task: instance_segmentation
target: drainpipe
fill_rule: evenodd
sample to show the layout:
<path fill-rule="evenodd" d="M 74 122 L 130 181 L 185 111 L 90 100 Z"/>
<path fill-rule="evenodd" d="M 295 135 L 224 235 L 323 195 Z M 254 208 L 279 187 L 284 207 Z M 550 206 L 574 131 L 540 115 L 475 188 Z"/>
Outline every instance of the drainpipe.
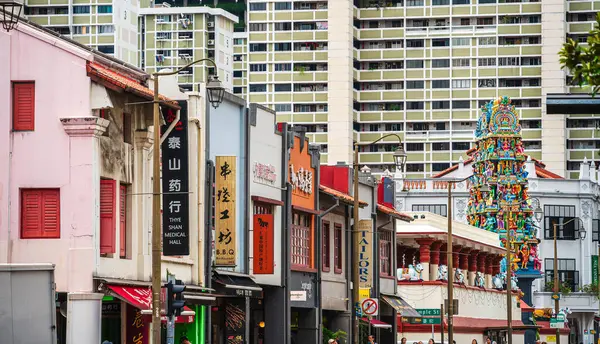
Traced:
<path fill-rule="evenodd" d="M 317 240 L 316 246 L 319 250 L 317 251 L 321 253 L 317 255 L 317 281 L 318 285 L 316 290 L 317 290 L 318 299 L 320 303 L 318 310 L 318 325 L 322 328 L 322 311 L 323 309 L 321 301 L 322 301 L 321 294 L 322 296 L 322 230 L 322 218 L 328 214 L 340 205 L 339 198 L 337 197 L 333 197 L 335 204 L 326 210 L 317 215 L 317 231 L 318 235 L 316 236 Z M 318 343 L 322 343 L 322 329 L 319 329 L 319 338 Z"/>
<path fill-rule="evenodd" d="M 282 191 L 282 199 L 284 199 L 284 207 L 282 207 L 282 226 L 281 251 L 282 285 L 284 297 L 284 324 L 291 324 L 291 308 L 290 293 L 289 289 L 291 284 L 291 261 L 290 248 L 291 242 L 290 233 L 292 214 L 291 216 L 292 193 L 291 194 L 292 186 L 288 181 L 289 165 L 289 150 L 290 148 L 288 134 L 288 124 L 282 123 L 282 167 L 281 171 Z M 289 326 L 285 326 L 284 329 L 285 332 L 282 344 L 291 344 L 291 330 Z"/>
<path fill-rule="evenodd" d="M 8 205 L 7 220 L 7 257 L 6 262 L 11 265 L 12 259 L 13 241 L 11 237 L 12 233 L 11 229 L 12 197 L 12 169 L 14 138 L 15 133 L 11 132 L 10 134 L 9 153 L 9 159 L 7 173 L 8 180 L 7 191 L 7 201 Z"/>
<path fill-rule="evenodd" d="M 210 106 L 207 100 L 205 87 L 201 87 L 205 108 L 205 129 L 204 142 L 206 166 L 205 179 L 205 229 L 204 263 L 205 265 L 205 282 L 207 288 L 212 287 L 212 224 L 213 190 L 215 164 L 210 158 Z M 212 344 L 211 306 L 204 307 L 206 313 L 205 320 L 205 344 Z"/>
<path fill-rule="evenodd" d="M 346 303 L 349 314 L 347 330 L 348 328 L 347 338 L 353 338 L 353 333 L 354 329 L 352 325 L 352 320 L 355 314 L 354 306 L 351 301 L 352 297 L 352 286 L 351 288 L 352 280 L 352 267 L 351 263 L 352 261 L 351 257 L 353 256 L 354 252 L 352 251 L 353 245 L 351 241 L 352 235 L 350 229 L 351 229 L 350 222 L 351 217 L 350 206 L 345 206 L 344 212 L 345 217 L 344 238 L 346 258 L 344 262 L 344 270 L 346 281 Z"/>

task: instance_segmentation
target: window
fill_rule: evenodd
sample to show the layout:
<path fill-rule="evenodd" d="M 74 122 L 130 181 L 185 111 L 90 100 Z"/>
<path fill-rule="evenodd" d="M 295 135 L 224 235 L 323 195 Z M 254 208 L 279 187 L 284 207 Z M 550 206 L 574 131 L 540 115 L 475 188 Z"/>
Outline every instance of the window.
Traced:
<path fill-rule="evenodd" d="M 478 82 L 478 87 L 483 88 L 491 88 L 496 87 L 496 79 L 489 79 L 485 78 L 487 79 L 479 79 Z"/>
<path fill-rule="evenodd" d="M 452 41 L 452 45 L 455 46 L 470 46 L 471 44 L 471 38 L 453 38 Z"/>
<path fill-rule="evenodd" d="M 458 101 L 453 101 L 452 104 L 452 108 L 455 109 L 469 109 L 470 107 L 470 101 L 466 100 L 460 100 Z"/>
<path fill-rule="evenodd" d="M 436 89 L 445 88 L 450 88 L 450 81 L 448 80 L 432 80 L 432 88 Z"/>
<path fill-rule="evenodd" d="M 275 92 L 291 92 L 291 84 L 275 84 L 274 89 Z"/>
<path fill-rule="evenodd" d="M 479 37 L 478 40 L 479 45 L 496 45 L 497 39 L 496 41 L 496 37 Z"/>
<path fill-rule="evenodd" d="M 579 287 L 579 273 L 576 268 L 576 259 L 558 259 L 558 265 L 557 269 L 558 277 L 559 281 L 566 284 L 570 287 L 572 291 L 577 291 Z M 554 279 L 554 260 L 550 258 L 544 259 L 545 283 L 553 283 Z"/>
<path fill-rule="evenodd" d="M 267 46 L 266 43 L 251 43 L 250 42 L 249 47 L 250 52 L 263 52 L 267 50 Z"/>
<path fill-rule="evenodd" d="M 12 100 L 13 121 L 12 125 L 14 131 L 34 131 L 35 121 L 35 82 L 12 82 L 12 91 L 13 95 Z"/>
<path fill-rule="evenodd" d="M 466 79 L 455 79 L 457 80 L 452 80 L 452 88 L 457 89 L 471 88 L 470 87 L 470 80 Z"/>
<path fill-rule="evenodd" d="M 406 89 L 423 89 L 424 87 L 424 81 L 420 80 L 412 80 L 410 81 L 406 81 Z"/>
<path fill-rule="evenodd" d="M 342 273 L 343 268 L 342 263 L 343 265 L 343 254 L 342 225 L 336 223 L 334 226 L 334 270 L 336 274 Z"/>
<path fill-rule="evenodd" d="M 407 40 L 406 43 L 406 47 L 409 48 L 422 48 L 426 45 L 424 45 L 424 40 L 422 39 L 414 39 L 410 40 Z"/>
<path fill-rule="evenodd" d="M 116 208 L 115 200 L 116 194 L 116 180 L 102 179 L 100 182 L 100 253 L 105 254 L 116 253 L 116 240 L 115 236 L 116 232 Z"/>
<path fill-rule="evenodd" d="M 73 34 L 77 35 L 78 34 L 86 34 L 90 33 L 90 27 L 88 26 L 73 26 Z"/>
<path fill-rule="evenodd" d="M 239 94 L 243 93 L 243 88 L 241 87 L 234 87 L 233 89 L 233 93 L 235 94 Z"/>
<path fill-rule="evenodd" d="M 392 263 L 391 259 L 392 255 L 392 232 L 388 231 L 379 231 L 379 254 L 380 274 L 384 276 L 392 276 Z"/>
<path fill-rule="evenodd" d="M 291 7 L 291 2 L 276 2 L 274 8 L 276 10 L 291 10 L 292 6 Z"/>
<path fill-rule="evenodd" d="M 233 73 L 233 77 L 235 78 L 239 78 L 243 77 L 243 71 L 239 70 L 238 71 L 234 71 Z"/>
<path fill-rule="evenodd" d="M 450 1 L 451 0 L 433 0 L 432 3 L 433 6 L 448 5 L 449 5 Z"/>
<path fill-rule="evenodd" d="M 600 220 L 596 219 L 593 219 L 592 226 L 592 241 L 599 241 L 599 234 Z"/>
<path fill-rule="evenodd" d="M 407 143 L 406 146 L 406 151 L 423 151 L 424 149 L 424 143 Z"/>
<path fill-rule="evenodd" d="M 452 149 L 455 150 L 462 150 L 466 151 L 470 149 L 470 142 L 453 142 L 452 145 Z"/>
<path fill-rule="evenodd" d="M 76 14 L 89 14 L 90 12 L 90 6 L 73 6 L 73 13 Z"/>
<path fill-rule="evenodd" d="M 99 25 L 98 28 L 98 33 L 101 34 L 107 34 L 114 33 L 114 26 L 112 25 Z"/>
<path fill-rule="evenodd" d="M 407 69 L 418 68 L 423 68 L 424 65 L 423 60 L 407 60 L 406 63 L 406 67 Z"/>
<path fill-rule="evenodd" d="M 450 40 L 447 38 L 441 38 L 439 39 L 432 39 L 431 42 L 431 46 L 434 47 L 448 47 L 450 44 Z"/>
<path fill-rule="evenodd" d="M 20 235 L 22 239 L 53 238 L 60 238 L 60 189 L 21 189 L 21 202 Z"/>
<path fill-rule="evenodd" d="M 432 101 L 432 108 L 433 110 L 448 109 L 450 108 L 450 101 Z"/>
<path fill-rule="evenodd" d="M 481 66 L 495 66 L 496 64 L 496 58 L 480 58 L 478 61 L 478 65 Z"/>
<path fill-rule="evenodd" d="M 120 214 L 119 221 L 120 225 L 119 229 L 120 237 L 120 258 L 127 258 L 127 249 L 126 251 L 127 243 L 127 223 L 126 219 L 127 209 L 127 185 L 120 185 L 119 200 L 119 216 Z"/>
<path fill-rule="evenodd" d="M 290 71 L 292 70 L 292 66 L 291 63 L 276 63 L 274 66 L 274 70 L 277 71 Z"/>
<path fill-rule="evenodd" d="M 434 172 L 438 172 L 443 171 L 451 166 L 450 165 L 449 163 L 432 163 L 432 171 Z"/>
<path fill-rule="evenodd" d="M 331 247 L 330 242 L 331 239 L 330 234 L 330 226 L 329 222 L 322 221 L 322 270 L 326 272 L 330 271 L 330 261 L 331 255 L 330 251 Z"/>
<path fill-rule="evenodd" d="M 113 12 L 112 9 L 112 5 L 101 5 L 97 6 L 98 13 L 103 14 L 108 14 Z"/>
<path fill-rule="evenodd" d="M 284 22 L 280 23 L 275 23 L 274 26 L 275 31 L 289 31 L 293 28 L 292 27 L 290 22 Z"/>
<path fill-rule="evenodd" d="M 268 69 L 267 68 L 266 64 L 250 64 L 250 71 L 253 72 L 264 72 Z"/>
<path fill-rule="evenodd" d="M 291 104 L 275 104 L 275 111 L 278 112 L 290 112 L 291 110 Z"/>
<path fill-rule="evenodd" d="M 266 3 L 250 3 L 249 10 L 252 11 L 266 11 Z"/>
<path fill-rule="evenodd" d="M 424 102 L 420 101 L 410 101 L 406 102 L 406 109 L 409 110 L 423 110 L 424 108 Z"/>
<path fill-rule="evenodd" d="M 557 223 L 557 240 L 574 240 L 578 237 L 577 235 L 580 225 L 580 221 L 575 220 L 563 226 L 562 224 L 575 218 L 575 206 L 545 205 L 544 208 L 544 217 L 545 239 L 554 239 L 553 225 Z"/>
<path fill-rule="evenodd" d="M 292 49 L 291 43 L 276 43 L 272 46 L 274 46 L 274 51 L 291 51 Z"/>
<path fill-rule="evenodd" d="M 266 31 L 267 29 L 267 24 L 265 23 L 250 23 L 249 26 L 249 31 Z"/>
<path fill-rule="evenodd" d="M 441 204 L 420 204 L 422 205 L 416 204 L 418 205 L 412 205 L 412 211 L 426 212 L 430 212 L 438 215 L 446 217 L 447 215 L 447 205 Z"/>
<path fill-rule="evenodd" d="M 450 150 L 450 143 L 446 142 L 439 142 L 435 143 L 432 143 L 432 150 L 435 151 L 446 151 Z"/>
<path fill-rule="evenodd" d="M 291 233 L 291 254 L 292 266 L 298 267 L 311 268 L 312 266 L 312 245 L 313 241 L 312 236 L 312 215 L 306 213 L 294 212 L 293 215 Z"/>
<path fill-rule="evenodd" d="M 431 61 L 431 67 L 434 68 L 448 68 L 450 65 L 450 60 L 448 59 L 435 59 Z"/>
<path fill-rule="evenodd" d="M 102 46 L 98 46 L 98 51 L 99 51 L 106 54 L 114 54 L 114 46 L 112 45 L 100 45 Z"/>
<path fill-rule="evenodd" d="M 249 92 L 257 93 L 260 92 L 266 92 L 267 89 L 266 84 L 253 84 L 249 85 Z"/>
<path fill-rule="evenodd" d="M 424 172 L 424 164 L 420 163 L 410 163 L 406 165 L 406 172 Z"/>
<path fill-rule="evenodd" d="M 466 58 L 461 58 L 457 59 L 453 59 L 452 63 L 453 67 L 469 67 L 470 65 L 470 59 Z"/>

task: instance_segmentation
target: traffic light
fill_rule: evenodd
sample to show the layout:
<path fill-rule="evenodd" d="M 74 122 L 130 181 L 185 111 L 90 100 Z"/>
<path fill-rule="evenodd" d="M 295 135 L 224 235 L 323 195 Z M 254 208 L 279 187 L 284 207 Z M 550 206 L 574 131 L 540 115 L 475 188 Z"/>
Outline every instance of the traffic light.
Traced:
<path fill-rule="evenodd" d="M 186 288 L 181 280 L 177 280 L 173 281 L 169 281 L 165 286 L 167 289 L 167 316 L 177 316 L 181 315 L 185 303 L 184 299 L 183 292 Z"/>

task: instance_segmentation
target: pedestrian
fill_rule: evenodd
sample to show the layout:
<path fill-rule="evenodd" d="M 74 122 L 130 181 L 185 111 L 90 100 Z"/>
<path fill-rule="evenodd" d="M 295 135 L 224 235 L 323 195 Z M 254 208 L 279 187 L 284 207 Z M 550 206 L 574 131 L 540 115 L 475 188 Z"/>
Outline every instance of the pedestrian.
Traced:
<path fill-rule="evenodd" d="M 478 344 L 477 340 L 475 339 L 473 339 L 472 342 L 472 344 Z"/>
<path fill-rule="evenodd" d="M 337 344 L 336 340 L 334 339 L 329 339 L 328 342 L 328 344 Z"/>
<path fill-rule="evenodd" d="M 401 340 L 401 344 L 406 344 L 407 342 L 407 340 L 404 336 Z"/>
<path fill-rule="evenodd" d="M 433 338 L 430 338 L 428 342 L 428 344 L 435 344 L 435 342 Z"/>
<path fill-rule="evenodd" d="M 182 336 L 180 339 L 180 344 L 191 344 L 191 343 L 187 337 L 186 336 Z"/>
<path fill-rule="evenodd" d="M 368 344 L 378 344 L 375 342 L 375 338 L 374 335 L 369 335 L 368 338 Z"/>
<path fill-rule="evenodd" d="M 486 344 L 491 344 L 491 340 L 488 336 L 486 339 Z"/>

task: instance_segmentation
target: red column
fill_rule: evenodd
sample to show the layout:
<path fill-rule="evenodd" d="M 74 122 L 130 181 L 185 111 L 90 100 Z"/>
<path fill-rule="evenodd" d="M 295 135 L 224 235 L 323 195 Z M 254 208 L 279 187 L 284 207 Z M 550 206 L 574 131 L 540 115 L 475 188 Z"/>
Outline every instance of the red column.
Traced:
<path fill-rule="evenodd" d="M 469 259 L 469 271 L 474 272 L 478 271 L 478 264 L 477 266 L 479 251 L 475 250 L 474 250 L 470 252 Z"/>
<path fill-rule="evenodd" d="M 485 267 L 485 273 L 489 275 L 494 275 L 494 271 L 495 255 L 489 254 L 486 256 Z"/>
<path fill-rule="evenodd" d="M 477 271 L 484 273 L 486 272 L 486 260 L 488 256 L 488 254 L 481 252 L 480 252 L 478 256 Z"/>
<path fill-rule="evenodd" d="M 442 265 L 446 265 L 448 264 L 447 253 L 447 247 L 448 247 L 446 243 L 443 243 L 440 247 L 440 259 L 439 264 Z"/>
<path fill-rule="evenodd" d="M 492 261 L 493 263 L 493 275 L 495 275 L 499 274 L 501 270 L 500 265 L 500 263 L 503 257 L 501 256 L 495 255 Z"/>
<path fill-rule="evenodd" d="M 421 239 L 416 239 L 416 242 L 420 245 L 419 250 L 419 259 L 420 263 L 429 263 L 430 261 L 430 256 L 431 250 L 430 252 L 431 245 L 434 241 L 434 239 L 426 238 L 419 238 Z"/>
<path fill-rule="evenodd" d="M 440 257 L 441 253 L 440 252 L 440 248 L 442 243 L 440 241 L 436 241 L 431 244 L 430 257 L 431 257 L 430 262 L 432 264 L 439 265 L 440 261 Z"/>
<path fill-rule="evenodd" d="M 469 266 L 469 253 L 471 250 L 471 248 L 462 248 L 462 249 L 460 252 L 460 264 L 459 268 L 464 271 L 466 272 L 468 270 Z"/>
<path fill-rule="evenodd" d="M 462 248 L 461 246 L 453 246 L 453 250 L 452 254 L 453 260 L 453 268 L 460 268 L 459 266 L 460 252 Z"/>

